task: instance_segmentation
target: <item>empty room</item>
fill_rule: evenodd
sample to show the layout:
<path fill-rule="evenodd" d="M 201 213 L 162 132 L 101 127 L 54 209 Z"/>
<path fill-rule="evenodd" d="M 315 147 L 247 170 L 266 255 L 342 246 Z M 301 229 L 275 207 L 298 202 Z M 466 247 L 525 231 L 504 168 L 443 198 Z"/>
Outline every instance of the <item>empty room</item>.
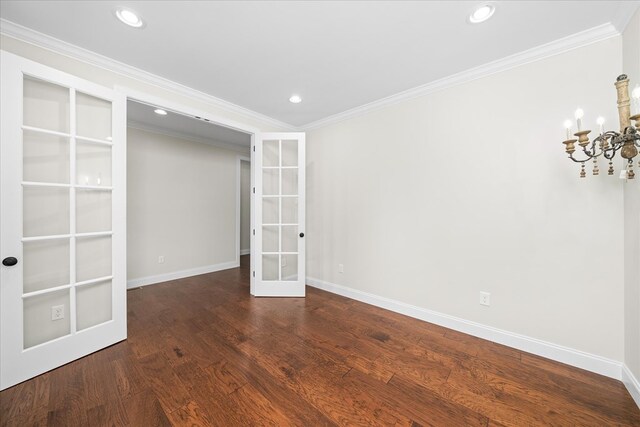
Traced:
<path fill-rule="evenodd" d="M 55 1 L 1 0 L 0 11 L 0 426 L 537 426 L 640 426 L 640 1 Z"/>

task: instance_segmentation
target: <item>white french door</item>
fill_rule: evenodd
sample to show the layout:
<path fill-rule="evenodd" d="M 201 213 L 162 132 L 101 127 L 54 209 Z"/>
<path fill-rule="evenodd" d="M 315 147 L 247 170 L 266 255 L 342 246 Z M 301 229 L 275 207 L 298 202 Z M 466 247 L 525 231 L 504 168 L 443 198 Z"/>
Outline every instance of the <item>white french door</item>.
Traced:
<path fill-rule="evenodd" d="M 114 91 L 6 52 L 1 52 L 0 231 L 0 334 L 0 389 L 6 388 L 126 338 L 126 99 Z"/>
<path fill-rule="evenodd" d="M 305 295 L 305 133 L 260 133 L 255 135 L 253 156 L 254 202 L 253 228 L 251 293 L 256 296 L 268 296 L 301 297 Z"/>

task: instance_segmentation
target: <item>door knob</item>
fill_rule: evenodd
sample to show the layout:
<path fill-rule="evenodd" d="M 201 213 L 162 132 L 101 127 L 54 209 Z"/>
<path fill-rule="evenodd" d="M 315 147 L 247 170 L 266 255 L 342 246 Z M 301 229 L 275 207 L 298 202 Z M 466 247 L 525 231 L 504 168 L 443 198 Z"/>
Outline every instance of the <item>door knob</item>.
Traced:
<path fill-rule="evenodd" d="M 304 237 L 304 233 L 302 231 L 299 235 L 300 238 L 303 238 Z"/>
<path fill-rule="evenodd" d="M 18 262 L 18 260 L 14 257 L 8 257 L 4 259 L 3 258 L 2 264 L 5 266 L 13 266 L 17 264 Z"/>

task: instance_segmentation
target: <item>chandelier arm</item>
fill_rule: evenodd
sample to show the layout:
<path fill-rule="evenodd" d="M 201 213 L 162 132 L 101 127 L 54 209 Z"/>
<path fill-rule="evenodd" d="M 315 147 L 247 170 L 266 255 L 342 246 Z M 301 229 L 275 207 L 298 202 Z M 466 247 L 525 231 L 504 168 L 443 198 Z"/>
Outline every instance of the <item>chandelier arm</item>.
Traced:
<path fill-rule="evenodd" d="M 597 153 L 596 140 L 594 140 L 591 145 L 591 149 L 588 149 L 584 146 L 583 151 L 589 158 L 590 159 L 599 157 L 604 152 Z"/>
<path fill-rule="evenodd" d="M 592 159 L 594 157 L 589 155 L 585 153 L 588 157 L 587 159 L 583 160 L 579 160 L 573 157 L 573 153 L 570 153 L 568 157 L 573 161 L 577 163 L 583 163 L 587 161 Z"/>
<path fill-rule="evenodd" d="M 620 146 L 616 147 L 611 147 L 604 150 L 604 157 L 608 160 L 612 160 L 615 156 L 616 152 L 620 149 Z M 612 153 L 610 154 L 607 153 Z"/>

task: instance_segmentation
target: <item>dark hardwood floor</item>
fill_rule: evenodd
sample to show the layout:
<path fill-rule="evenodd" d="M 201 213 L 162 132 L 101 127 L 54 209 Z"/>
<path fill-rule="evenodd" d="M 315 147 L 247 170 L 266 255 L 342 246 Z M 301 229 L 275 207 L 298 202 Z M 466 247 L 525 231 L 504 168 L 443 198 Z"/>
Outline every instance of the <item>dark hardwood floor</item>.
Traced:
<path fill-rule="evenodd" d="M 1 426 L 49 425 L 54 426 L 179 426 L 294 425 L 301 426 L 340 425 L 532 426 L 537 425 L 576 426 L 640 425 L 640 412 L 621 382 L 311 288 L 306 299 L 253 298 L 249 296 L 247 257 L 243 257 L 241 268 L 164 283 L 128 292 L 129 339 L 0 393 Z"/>

